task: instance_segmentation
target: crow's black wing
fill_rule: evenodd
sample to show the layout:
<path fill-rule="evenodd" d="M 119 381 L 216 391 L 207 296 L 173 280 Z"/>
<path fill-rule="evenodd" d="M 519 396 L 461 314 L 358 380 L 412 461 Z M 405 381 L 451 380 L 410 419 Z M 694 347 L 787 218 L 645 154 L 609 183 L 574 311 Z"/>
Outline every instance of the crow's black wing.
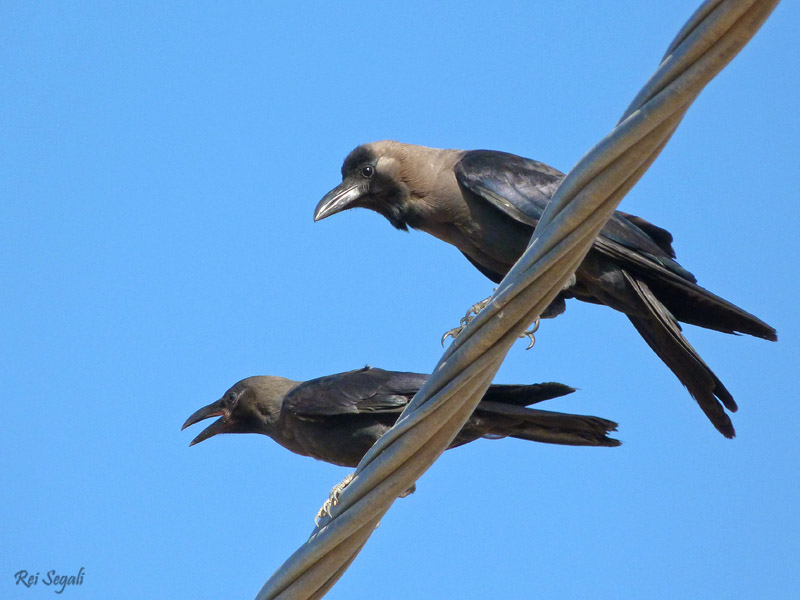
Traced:
<path fill-rule="evenodd" d="M 484 150 L 467 151 L 455 168 L 457 181 L 464 188 L 485 200 L 516 221 L 535 227 L 543 212 L 564 176 L 561 172 L 543 163 L 503 152 Z M 593 248 L 604 255 L 608 247 L 615 247 L 615 261 L 630 262 L 632 268 L 642 268 L 642 261 L 660 266 L 689 281 L 696 282 L 695 277 L 673 260 L 675 255 L 671 245 L 672 237 L 669 232 L 648 222 L 642 218 L 617 211 L 601 230 L 600 235 L 607 243 L 601 247 Z"/>
<path fill-rule="evenodd" d="M 490 385 L 481 402 L 482 407 L 486 401 L 498 405 L 504 405 L 524 407 L 573 393 L 576 389 L 561 383 L 553 382 L 534 384 L 496 384 Z"/>
<path fill-rule="evenodd" d="M 426 375 L 411 373 L 386 371 L 376 368 L 366 367 L 361 369 L 323 377 L 307 381 L 299 385 L 288 394 L 283 408 L 300 417 L 314 417 L 378 413 L 393 413 L 399 415 L 422 384 L 427 379 Z"/>

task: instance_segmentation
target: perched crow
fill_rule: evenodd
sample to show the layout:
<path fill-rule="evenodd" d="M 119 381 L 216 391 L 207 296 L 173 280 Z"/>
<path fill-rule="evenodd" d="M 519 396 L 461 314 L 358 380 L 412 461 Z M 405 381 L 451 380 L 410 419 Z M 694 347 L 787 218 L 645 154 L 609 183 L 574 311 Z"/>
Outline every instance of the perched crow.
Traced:
<path fill-rule="evenodd" d="M 483 150 L 469 151 L 430 148 L 387 141 L 360 145 L 343 161 L 342 182 L 318 203 L 314 215 L 315 222 L 352 207 L 365 207 L 380 213 L 397 229 L 413 228 L 427 232 L 459 249 L 477 269 L 494 282 L 499 282 L 525 250 L 538 219 L 565 175 L 542 163 L 507 153 Z M 697 285 L 695 277 L 676 262 L 671 233 L 636 216 L 617 211 L 608 221 L 576 273 L 575 281 L 563 290 L 541 317 L 553 317 L 564 311 L 567 297 L 608 306 L 624 313 L 647 343 L 686 387 L 716 428 L 728 438 L 736 432 L 722 405 L 732 412 L 738 409 L 733 397 L 683 336 L 678 321 L 728 333 L 743 333 L 774 341 L 778 338 L 774 329 L 756 317 Z"/>
<path fill-rule="evenodd" d="M 365 367 L 361 369 L 300 382 L 273 376 L 255 376 L 241 380 L 228 390 L 221 399 L 197 411 L 186 420 L 183 429 L 209 417 L 220 417 L 193 439 L 193 445 L 220 433 L 258 433 L 266 435 L 293 452 L 342 466 L 355 467 L 368 450 L 395 422 L 407 404 L 426 380 L 428 375 Z M 558 413 L 526 408 L 531 404 L 572 393 L 574 389 L 559 383 L 542 383 L 534 385 L 492 385 L 451 445 L 455 447 L 482 438 L 513 437 L 526 440 L 558 444 L 592 446 L 618 446 L 620 442 L 605 435 L 616 430 L 618 424 L 602 418 Z"/>

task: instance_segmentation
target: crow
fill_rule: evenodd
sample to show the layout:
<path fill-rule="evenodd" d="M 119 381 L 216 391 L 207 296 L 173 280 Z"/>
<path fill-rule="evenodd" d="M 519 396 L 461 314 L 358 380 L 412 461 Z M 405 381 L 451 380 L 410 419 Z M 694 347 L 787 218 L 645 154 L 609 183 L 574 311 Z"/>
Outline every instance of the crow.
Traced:
<path fill-rule="evenodd" d="M 314 211 L 315 222 L 353 207 L 368 208 L 384 216 L 397 230 L 420 229 L 458 248 L 475 267 L 493 282 L 499 282 L 524 252 L 541 215 L 565 174 L 540 162 L 507 153 L 487 150 L 437 149 L 391 141 L 382 141 L 358 146 L 347 156 L 342 167 L 342 183 L 325 195 Z M 607 222 L 570 283 L 541 315 L 545 319 L 564 312 L 566 299 L 573 298 L 610 307 L 625 314 L 646 342 L 684 385 L 715 427 L 728 439 L 736 435 L 725 409 L 735 413 L 737 405 L 730 393 L 684 337 L 678 321 L 728 333 L 743 333 L 776 342 L 776 330 L 751 314 L 697 285 L 695 277 L 676 262 L 671 233 L 637 216 L 617 211 Z"/>
<path fill-rule="evenodd" d="M 254 376 L 239 381 L 217 401 L 196 411 L 184 422 L 183 429 L 208 418 L 220 417 L 192 440 L 193 445 L 221 433 L 259 433 L 270 437 L 292 452 L 341 466 L 355 467 L 370 447 L 393 425 L 413 396 L 429 377 L 424 374 L 383 370 L 378 368 L 366 367 L 301 382 L 273 376 Z M 617 423 L 601 418 L 544 411 L 525 407 L 531 404 L 573 393 L 575 389 L 559 383 L 542 383 L 533 385 L 492 385 L 449 447 L 456 447 L 481 438 L 515 437 L 519 439 L 564 445 L 613 447 L 621 444 L 618 440 L 607 437 L 607 433 L 617 430 Z"/>

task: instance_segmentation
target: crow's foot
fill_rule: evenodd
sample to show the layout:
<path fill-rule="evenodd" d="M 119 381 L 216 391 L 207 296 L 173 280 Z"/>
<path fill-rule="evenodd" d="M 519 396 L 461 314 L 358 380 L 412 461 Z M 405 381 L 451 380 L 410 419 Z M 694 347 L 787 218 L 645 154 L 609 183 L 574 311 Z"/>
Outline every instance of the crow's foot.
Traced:
<path fill-rule="evenodd" d="M 315 517 L 315 524 L 319 525 L 320 520 L 326 517 L 331 517 L 331 509 L 338 504 L 341 493 L 354 479 L 354 474 L 350 473 L 343 481 L 333 487 L 329 495 L 329 498 L 325 501 Z"/>
<path fill-rule="evenodd" d="M 315 517 L 315 523 L 318 527 L 322 518 L 332 518 L 331 509 L 338 504 L 340 495 L 347 486 L 353 481 L 355 474 L 351 473 L 341 482 L 332 488 L 328 499 L 325 501 Z M 399 498 L 404 498 L 412 494 L 416 491 L 416 484 L 411 484 L 413 485 L 401 494 Z M 377 529 L 380 523 L 375 525 Z"/>
<path fill-rule="evenodd" d="M 460 325 L 447 331 L 443 336 L 440 343 L 444 346 L 445 340 L 449 337 L 456 338 L 472 320 L 476 317 L 479 312 L 485 308 L 491 298 L 491 296 L 471 306 L 465 315 L 460 321 Z"/>
<path fill-rule="evenodd" d="M 465 316 L 460 321 L 460 325 L 445 332 L 441 340 L 443 346 L 448 337 L 456 338 L 477 315 L 479 312 L 485 308 L 491 298 L 487 298 L 470 307 Z M 534 345 L 536 341 L 534 335 L 538 329 L 540 324 L 540 319 L 537 318 L 530 329 L 524 332 L 519 337 L 529 339 L 529 344 L 525 350 L 531 349 Z"/>

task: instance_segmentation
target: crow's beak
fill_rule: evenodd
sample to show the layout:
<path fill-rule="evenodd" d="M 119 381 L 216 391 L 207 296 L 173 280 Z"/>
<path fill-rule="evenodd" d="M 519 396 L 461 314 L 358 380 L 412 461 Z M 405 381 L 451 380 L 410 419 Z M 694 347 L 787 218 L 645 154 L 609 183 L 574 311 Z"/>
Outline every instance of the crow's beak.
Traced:
<path fill-rule="evenodd" d="M 314 221 L 316 222 L 352 207 L 357 200 L 363 195 L 363 191 L 358 184 L 354 184 L 350 181 L 346 181 L 341 184 L 326 194 L 318 204 L 314 212 Z"/>
<path fill-rule="evenodd" d="M 192 425 L 206 419 L 219 416 L 220 418 L 210 425 L 194 438 L 190 444 L 192 446 L 217 434 L 226 432 L 228 424 L 228 413 L 224 404 L 224 399 L 222 399 L 200 409 L 191 415 L 186 421 L 182 427 L 183 430 Z"/>

